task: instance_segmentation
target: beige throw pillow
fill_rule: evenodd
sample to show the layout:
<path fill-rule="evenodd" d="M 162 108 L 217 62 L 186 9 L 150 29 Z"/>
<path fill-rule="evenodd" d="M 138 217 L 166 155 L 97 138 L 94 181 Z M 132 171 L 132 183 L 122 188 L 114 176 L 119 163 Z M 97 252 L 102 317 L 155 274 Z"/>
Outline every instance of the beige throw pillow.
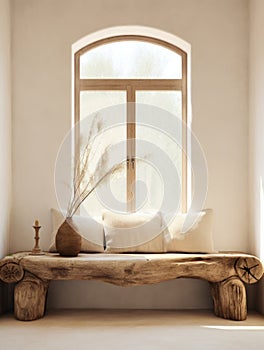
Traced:
<path fill-rule="evenodd" d="M 82 236 L 81 252 L 104 252 L 104 237 L 103 226 L 100 218 L 96 218 L 96 220 L 94 220 L 90 217 L 74 215 L 73 218 L 73 222 L 74 226 L 78 229 L 78 233 Z M 56 252 L 55 239 L 58 230 L 61 225 L 65 219 L 65 218 L 61 212 L 55 209 L 51 209 L 52 223 L 53 228 L 51 244 L 49 250 L 51 252 Z"/>
<path fill-rule="evenodd" d="M 106 245 L 106 252 L 111 253 L 123 253 L 127 252 L 150 253 L 164 253 L 164 242 L 162 230 L 162 219 L 160 213 L 138 213 L 121 214 L 108 211 L 103 211 L 103 221 Z"/>
<path fill-rule="evenodd" d="M 211 209 L 207 209 L 195 214 L 196 220 L 193 225 L 186 233 L 182 233 L 186 216 L 188 214 L 177 214 L 174 219 L 170 222 L 164 231 L 164 241 L 165 251 L 168 252 L 205 253 L 215 253 L 213 242 L 212 230 L 213 212 Z"/>

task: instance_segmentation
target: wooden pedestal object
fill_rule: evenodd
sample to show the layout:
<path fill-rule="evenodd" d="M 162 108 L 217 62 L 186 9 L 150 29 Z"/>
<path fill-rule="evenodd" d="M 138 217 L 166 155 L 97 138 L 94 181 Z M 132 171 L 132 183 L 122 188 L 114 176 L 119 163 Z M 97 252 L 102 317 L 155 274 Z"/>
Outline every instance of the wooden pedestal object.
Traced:
<path fill-rule="evenodd" d="M 172 253 L 162 254 L 81 254 L 74 258 L 65 258 L 55 254 L 38 255 L 34 256 L 27 253 L 18 253 L 0 260 L 0 280 L 7 283 L 17 282 L 14 293 L 15 315 L 17 319 L 26 321 L 38 319 L 44 316 L 48 282 L 54 280 L 99 280 L 121 286 L 132 286 L 157 283 L 178 278 L 196 278 L 208 281 L 211 286 L 215 315 L 227 319 L 241 321 L 247 318 L 247 303 L 245 283 L 250 284 L 257 282 L 263 276 L 263 266 L 258 258 L 247 254 L 231 253 L 203 254 L 176 254 Z"/>

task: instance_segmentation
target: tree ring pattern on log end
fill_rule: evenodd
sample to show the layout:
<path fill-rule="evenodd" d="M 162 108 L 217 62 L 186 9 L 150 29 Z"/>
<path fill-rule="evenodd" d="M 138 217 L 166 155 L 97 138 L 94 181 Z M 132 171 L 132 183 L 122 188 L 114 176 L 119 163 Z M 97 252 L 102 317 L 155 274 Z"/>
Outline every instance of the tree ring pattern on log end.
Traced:
<path fill-rule="evenodd" d="M 257 258 L 251 257 L 243 258 L 245 257 L 241 257 L 236 261 L 235 268 L 237 273 L 239 277 L 244 283 L 251 284 L 258 282 L 261 278 L 263 274 L 263 268 L 262 264 Z"/>
<path fill-rule="evenodd" d="M 13 262 L 11 264 L 10 262 L 1 266 L 0 271 L 0 278 L 3 282 L 7 283 L 11 283 L 20 281 L 23 277 L 24 275 L 24 271 L 22 267 L 18 264 Z"/>

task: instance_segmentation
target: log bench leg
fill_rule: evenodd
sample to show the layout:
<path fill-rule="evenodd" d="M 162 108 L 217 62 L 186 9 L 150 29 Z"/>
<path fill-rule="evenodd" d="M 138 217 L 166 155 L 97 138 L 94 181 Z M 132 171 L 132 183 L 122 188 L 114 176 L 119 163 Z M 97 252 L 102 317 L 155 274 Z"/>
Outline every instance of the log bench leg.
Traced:
<path fill-rule="evenodd" d="M 46 301 L 46 297 L 48 288 L 48 282 L 42 280 L 31 274 L 26 273 L 23 279 L 15 286 L 14 295 L 14 310 L 15 316 L 18 320 L 25 321 L 29 321 L 38 319 L 43 317 L 45 312 Z"/>
<path fill-rule="evenodd" d="M 222 282 L 211 283 L 211 289 L 214 305 L 214 312 L 216 316 L 232 320 L 241 321 L 247 319 L 247 309 L 246 290 L 243 282 L 238 278 L 233 276 Z"/>

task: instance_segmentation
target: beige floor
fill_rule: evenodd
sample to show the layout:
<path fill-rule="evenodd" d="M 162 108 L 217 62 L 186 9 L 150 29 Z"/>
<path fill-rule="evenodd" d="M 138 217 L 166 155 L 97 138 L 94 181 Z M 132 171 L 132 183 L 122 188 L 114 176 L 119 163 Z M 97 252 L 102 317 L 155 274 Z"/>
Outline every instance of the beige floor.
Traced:
<path fill-rule="evenodd" d="M 173 311 L 105 310 L 58 310 L 56 311 L 49 311 L 43 319 L 31 322 L 22 322 L 14 320 L 13 315 L 5 315 L 0 317 L 0 349 L 25 350 L 60 349 L 67 350 L 92 349 L 115 350 L 128 350 L 132 349 L 143 350 L 198 349 L 227 350 L 231 349 L 264 350 L 264 316 L 251 312 L 246 321 L 241 322 L 227 321 L 216 317 L 209 311 Z"/>

